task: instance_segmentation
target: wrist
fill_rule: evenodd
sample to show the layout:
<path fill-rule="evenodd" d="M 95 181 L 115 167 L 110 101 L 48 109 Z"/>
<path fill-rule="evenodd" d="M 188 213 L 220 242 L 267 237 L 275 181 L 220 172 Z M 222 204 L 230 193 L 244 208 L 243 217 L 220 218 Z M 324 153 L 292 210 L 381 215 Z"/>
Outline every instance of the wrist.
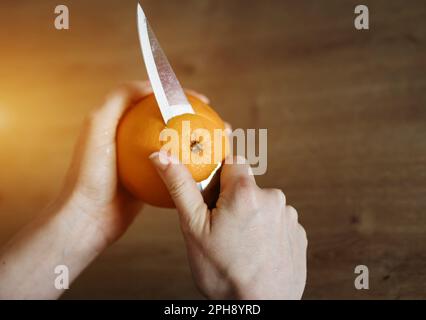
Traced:
<path fill-rule="evenodd" d="M 109 243 L 104 233 L 99 225 L 99 221 L 95 219 L 82 208 L 78 204 L 78 202 L 71 200 L 64 201 L 60 199 L 49 207 L 50 219 L 56 224 L 57 224 L 60 231 L 67 240 L 70 246 L 79 253 L 88 257 L 96 257 L 101 252 L 108 247 Z"/>
<path fill-rule="evenodd" d="M 272 275 L 266 271 L 263 275 L 257 276 L 250 278 L 250 281 L 241 281 L 235 286 L 236 290 L 235 291 L 236 299 L 241 300 L 262 300 L 266 299 L 273 300 L 296 300 L 301 298 L 296 296 L 297 291 L 293 284 L 288 281 L 284 284 L 279 279 L 279 275 Z"/>
<path fill-rule="evenodd" d="M 297 288 L 285 287 L 279 287 L 275 284 L 267 285 L 268 286 L 261 285 L 257 285 L 256 283 L 252 284 L 254 285 L 241 287 L 236 290 L 236 299 L 239 300 L 301 300 L 301 293 L 299 296 Z"/>

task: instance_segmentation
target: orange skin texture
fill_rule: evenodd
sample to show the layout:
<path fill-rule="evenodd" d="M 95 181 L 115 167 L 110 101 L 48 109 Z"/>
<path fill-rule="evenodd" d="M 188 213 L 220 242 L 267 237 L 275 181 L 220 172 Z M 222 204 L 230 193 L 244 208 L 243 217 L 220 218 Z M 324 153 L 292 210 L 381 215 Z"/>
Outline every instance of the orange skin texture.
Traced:
<path fill-rule="evenodd" d="M 164 144 L 169 143 L 171 154 L 182 161 L 182 147 L 191 152 L 190 141 L 200 140 L 194 131 L 199 128 L 208 130 L 212 138 L 210 143 L 202 143 L 203 152 L 213 155 L 214 145 L 214 129 L 221 129 L 223 133 L 226 125 L 216 112 L 209 106 L 196 97 L 187 94 L 188 99 L 194 110 L 195 114 L 186 114 L 170 119 L 166 127 L 163 120 L 154 95 L 150 94 L 128 110 L 121 119 L 117 131 L 117 152 L 118 174 L 121 182 L 132 195 L 148 204 L 160 207 L 173 208 L 174 204 L 164 184 L 148 157 L 153 153 L 159 151 Z M 228 152 L 228 140 L 224 134 L 221 138 L 222 146 L 216 158 L 211 155 L 212 163 L 194 163 L 191 156 L 191 162 L 186 165 L 196 182 L 206 179 L 217 166 L 216 160 L 223 161 Z M 170 140 L 160 141 L 160 132 L 166 128 L 175 129 L 179 137 L 179 145 L 172 144 Z M 185 120 L 189 121 L 191 132 L 190 137 L 182 137 L 182 122 Z M 178 156 L 173 150 L 179 150 Z M 181 143 L 185 140 L 189 143 Z"/>

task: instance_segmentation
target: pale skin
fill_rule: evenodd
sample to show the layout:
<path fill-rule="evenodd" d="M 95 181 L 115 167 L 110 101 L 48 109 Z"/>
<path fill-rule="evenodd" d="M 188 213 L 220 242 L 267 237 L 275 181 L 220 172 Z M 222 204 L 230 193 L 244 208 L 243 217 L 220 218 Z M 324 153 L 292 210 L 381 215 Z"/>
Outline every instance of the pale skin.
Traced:
<path fill-rule="evenodd" d="M 257 186 L 248 164 L 225 164 L 221 174 L 220 196 L 215 208 L 211 212 L 205 204 L 202 196 L 186 167 L 168 156 L 155 153 L 150 158 L 169 190 L 177 209 L 194 280 L 201 293 L 212 299 L 301 299 L 306 281 L 306 251 L 307 243 L 305 231 L 298 221 L 298 215 L 294 208 L 286 205 L 284 193 L 276 189 L 262 189 Z M 70 272 L 71 288 L 73 280 L 104 250 L 122 236 L 144 205 L 120 186 L 117 175 L 115 139 L 116 129 L 120 118 L 126 109 L 151 91 L 148 82 L 125 84 L 108 96 L 105 103 L 88 117 L 80 136 L 63 190 L 55 201 L 41 214 L 5 245 L 0 252 L 0 299 L 56 299 L 64 292 L 54 287 L 56 265 L 66 265 Z"/>

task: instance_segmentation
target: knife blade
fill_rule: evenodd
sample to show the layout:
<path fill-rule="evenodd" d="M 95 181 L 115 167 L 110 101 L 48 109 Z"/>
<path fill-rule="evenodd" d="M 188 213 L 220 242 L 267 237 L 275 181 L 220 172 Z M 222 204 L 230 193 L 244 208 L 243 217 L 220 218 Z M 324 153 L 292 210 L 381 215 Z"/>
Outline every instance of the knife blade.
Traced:
<path fill-rule="evenodd" d="M 137 20 L 139 37 L 142 53 L 150 82 L 161 113 L 165 124 L 167 124 L 170 119 L 183 114 L 194 114 L 194 111 L 185 94 L 174 72 L 155 35 L 149 24 L 141 5 L 138 2 L 137 11 Z"/>

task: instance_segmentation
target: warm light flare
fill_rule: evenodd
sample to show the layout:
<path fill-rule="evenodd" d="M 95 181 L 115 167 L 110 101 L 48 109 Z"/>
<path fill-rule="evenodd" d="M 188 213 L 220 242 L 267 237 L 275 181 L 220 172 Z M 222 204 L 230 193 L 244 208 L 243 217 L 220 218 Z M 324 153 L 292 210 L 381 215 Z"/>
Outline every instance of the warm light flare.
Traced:
<path fill-rule="evenodd" d="M 14 125 L 15 125 L 14 120 L 15 117 L 13 116 L 11 111 L 9 107 L 11 107 L 10 106 L 0 101 L 0 133 L 3 137 L 5 135 L 6 131 L 11 130 Z"/>
<path fill-rule="evenodd" d="M 0 129 L 1 131 L 5 129 L 8 125 L 8 118 L 9 118 L 6 112 L 6 108 L 5 108 L 4 104 L 0 103 Z"/>

